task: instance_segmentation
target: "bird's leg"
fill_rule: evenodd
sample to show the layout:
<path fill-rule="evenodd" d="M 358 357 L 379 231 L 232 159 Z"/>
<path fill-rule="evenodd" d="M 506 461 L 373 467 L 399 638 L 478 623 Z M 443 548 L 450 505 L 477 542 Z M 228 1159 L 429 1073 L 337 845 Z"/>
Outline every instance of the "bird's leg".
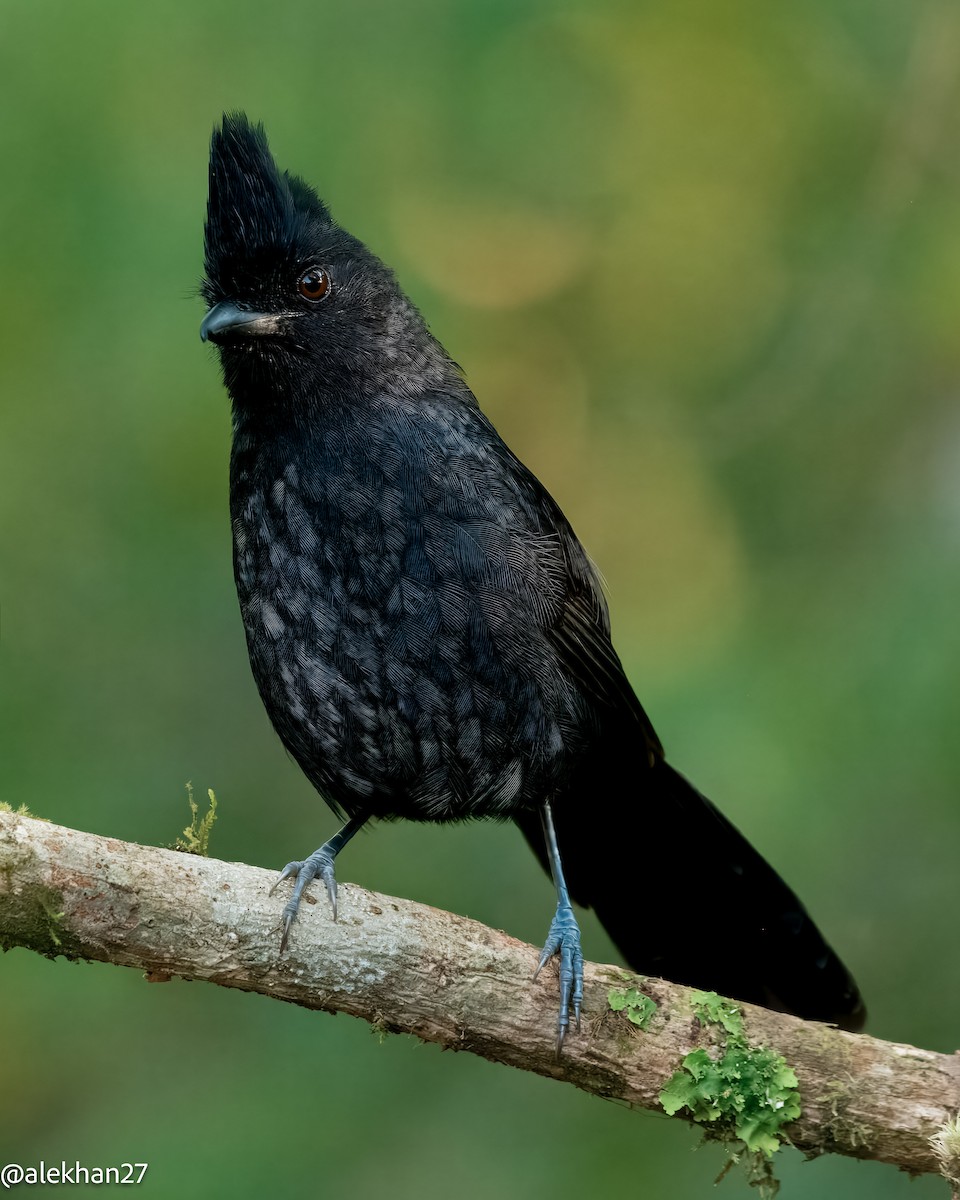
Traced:
<path fill-rule="evenodd" d="M 562 867 L 550 803 L 546 801 L 542 804 L 541 817 L 551 871 L 558 895 L 557 908 L 534 977 L 538 976 L 543 967 L 555 953 L 559 955 L 560 998 L 556 1050 L 559 1059 L 572 1010 L 577 1031 L 580 1032 L 584 976 L 584 962 L 580 944 L 580 930 L 572 908 Z"/>
<path fill-rule="evenodd" d="M 334 922 L 337 917 L 337 888 L 334 869 L 334 858 L 366 821 L 366 816 L 352 818 L 330 839 L 310 855 L 306 860 L 289 862 L 283 869 L 270 891 L 271 896 L 282 881 L 292 876 L 296 879 L 292 895 L 283 912 L 283 929 L 280 948 L 281 954 L 285 950 L 292 924 L 296 916 L 303 892 L 308 884 L 318 876 L 325 884 L 332 907 Z"/>

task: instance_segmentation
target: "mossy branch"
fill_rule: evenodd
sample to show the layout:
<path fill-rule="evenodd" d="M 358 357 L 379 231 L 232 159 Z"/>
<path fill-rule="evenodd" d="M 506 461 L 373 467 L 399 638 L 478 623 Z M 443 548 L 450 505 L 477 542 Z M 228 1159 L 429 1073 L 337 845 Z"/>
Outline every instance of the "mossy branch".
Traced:
<path fill-rule="evenodd" d="M 137 968 L 154 980 L 177 976 L 252 991 L 314 1009 L 347 1012 L 388 1031 L 401 1032 L 570 1083 L 590 1093 L 662 1112 L 661 1093 L 689 1055 L 701 1048 L 718 1061 L 730 1030 L 704 1019 L 704 994 L 657 979 L 639 980 L 618 968 L 587 964 L 583 1033 L 569 1036 L 559 1063 L 553 1054 L 557 985 L 554 971 L 532 980 L 535 949 L 476 922 L 429 907 L 341 884 L 339 920 L 334 924 L 324 899 L 309 892 L 285 956 L 278 956 L 281 898 L 267 896 L 274 872 L 92 835 L 0 810 L 0 946 L 23 946 L 44 955 L 101 961 Z M 911 1172 L 938 1172 L 946 1152 L 930 1142 L 960 1110 L 960 1058 L 853 1034 L 742 1004 L 742 1044 L 780 1055 L 799 1081 L 801 1115 L 783 1131 L 807 1155 L 830 1153 L 887 1161 Z M 639 992 L 655 1001 L 657 1010 L 639 1016 Z"/>

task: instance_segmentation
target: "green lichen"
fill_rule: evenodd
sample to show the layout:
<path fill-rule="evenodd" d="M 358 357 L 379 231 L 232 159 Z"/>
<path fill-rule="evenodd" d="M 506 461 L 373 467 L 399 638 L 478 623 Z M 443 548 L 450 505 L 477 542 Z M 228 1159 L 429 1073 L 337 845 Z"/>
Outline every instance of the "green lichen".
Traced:
<path fill-rule="evenodd" d="M 768 1162 L 782 1144 L 782 1127 L 799 1117 L 801 1110 L 796 1074 L 780 1054 L 762 1047 L 750 1047 L 745 1037 L 741 1009 L 712 992 L 694 992 L 691 997 L 692 1008 L 701 1024 L 723 1030 L 722 1044 L 712 1052 L 700 1047 L 687 1055 L 660 1093 L 660 1103 L 669 1116 L 685 1109 L 691 1117 L 726 1142 L 732 1159 L 740 1161 L 743 1151 L 749 1152 L 747 1165 L 751 1183 L 769 1197 L 775 1194 L 777 1186 Z"/>
<path fill-rule="evenodd" d="M 185 852 L 206 857 L 209 853 L 209 841 L 213 825 L 216 819 L 217 801 L 213 790 L 208 788 L 209 810 L 200 818 L 198 805 L 194 799 L 192 785 L 188 781 L 186 788 L 188 801 L 192 816 L 190 824 L 185 828 L 177 839 L 173 848 Z"/>
<path fill-rule="evenodd" d="M 657 1010 L 657 1003 L 635 987 L 625 988 L 611 988 L 608 994 L 608 1004 L 611 1011 L 623 1013 L 627 1020 L 640 1029 L 645 1031 L 648 1027 L 651 1018 Z"/>
<path fill-rule="evenodd" d="M 781 1056 L 770 1050 L 752 1048 L 742 1044 L 727 1046 L 722 1056 L 716 1060 L 704 1049 L 695 1050 L 682 1059 L 682 1066 L 661 1090 L 660 1101 L 669 1116 L 686 1107 L 695 1121 L 723 1123 L 749 1150 L 770 1156 L 781 1147 L 779 1132 L 782 1126 L 799 1117 L 800 1109 L 796 1075 Z"/>
<path fill-rule="evenodd" d="M 743 1021 L 742 1014 L 738 1006 L 720 996 L 715 992 L 694 991 L 689 998 L 695 1014 L 703 1026 L 720 1024 L 732 1037 L 743 1038 Z"/>

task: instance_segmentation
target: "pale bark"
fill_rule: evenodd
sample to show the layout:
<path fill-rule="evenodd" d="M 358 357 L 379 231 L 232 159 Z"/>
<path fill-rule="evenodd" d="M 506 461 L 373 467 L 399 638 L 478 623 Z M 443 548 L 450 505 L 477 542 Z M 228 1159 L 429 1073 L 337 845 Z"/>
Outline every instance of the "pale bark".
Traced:
<path fill-rule="evenodd" d="M 659 1004 L 646 1033 L 637 1030 L 607 1005 L 608 990 L 633 979 L 617 967 L 587 964 L 583 1032 L 570 1034 L 559 1063 L 554 1054 L 557 982 L 554 969 L 531 979 L 538 951 L 499 931 L 447 912 L 342 884 L 336 924 L 319 886 L 309 888 L 285 955 L 278 955 L 280 913 L 289 884 L 269 898 L 275 872 L 96 836 L 8 812 L 0 812 L 0 945 L 133 967 L 155 980 L 174 975 L 256 992 L 311 1008 L 349 1013 L 381 1027 L 568 1082 L 596 1095 L 659 1111 L 659 1092 L 691 1049 L 716 1040 L 692 1014 L 689 989 L 656 979 L 643 980 L 641 988 Z M 746 1033 L 751 1043 L 781 1052 L 799 1077 L 803 1114 L 786 1132 L 797 1147 L 810 1154 L 829 1152 L 890 1162 L 914 1173 L 939 1170 L 928 1138 L 960 1110 L 960 1058 L 870 1038 L 743 1004 Z"/>

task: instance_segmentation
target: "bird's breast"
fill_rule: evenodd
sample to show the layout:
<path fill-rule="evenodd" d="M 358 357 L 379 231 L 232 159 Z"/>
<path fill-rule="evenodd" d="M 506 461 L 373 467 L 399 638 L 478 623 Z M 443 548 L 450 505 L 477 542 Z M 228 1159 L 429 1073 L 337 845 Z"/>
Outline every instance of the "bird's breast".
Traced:
<path fill-rule="evenodd" d="M 259 476 L 235 470 L 232 487 L 235 575 L 253 672 L 272 723 L 294 756 L 324 796 L 345 811 L 428 819 L 507 814 L 516 806 L 534 805 L 559 769 L 576 723 L 576 702 L 537 625 L 528 627 L 529 597 L 513 608 L 526 615 L 512 626 L 510 597 L 516 598 L 524 564 L 507 530 L 446 491 L 432 475 L 418 487 L 407 468 L 392 474 L 380 465 L 339 459 L 311 468 L 289 462 Z M 547 604 L 549 589 L 533 581 L 537 604 Z"/>

